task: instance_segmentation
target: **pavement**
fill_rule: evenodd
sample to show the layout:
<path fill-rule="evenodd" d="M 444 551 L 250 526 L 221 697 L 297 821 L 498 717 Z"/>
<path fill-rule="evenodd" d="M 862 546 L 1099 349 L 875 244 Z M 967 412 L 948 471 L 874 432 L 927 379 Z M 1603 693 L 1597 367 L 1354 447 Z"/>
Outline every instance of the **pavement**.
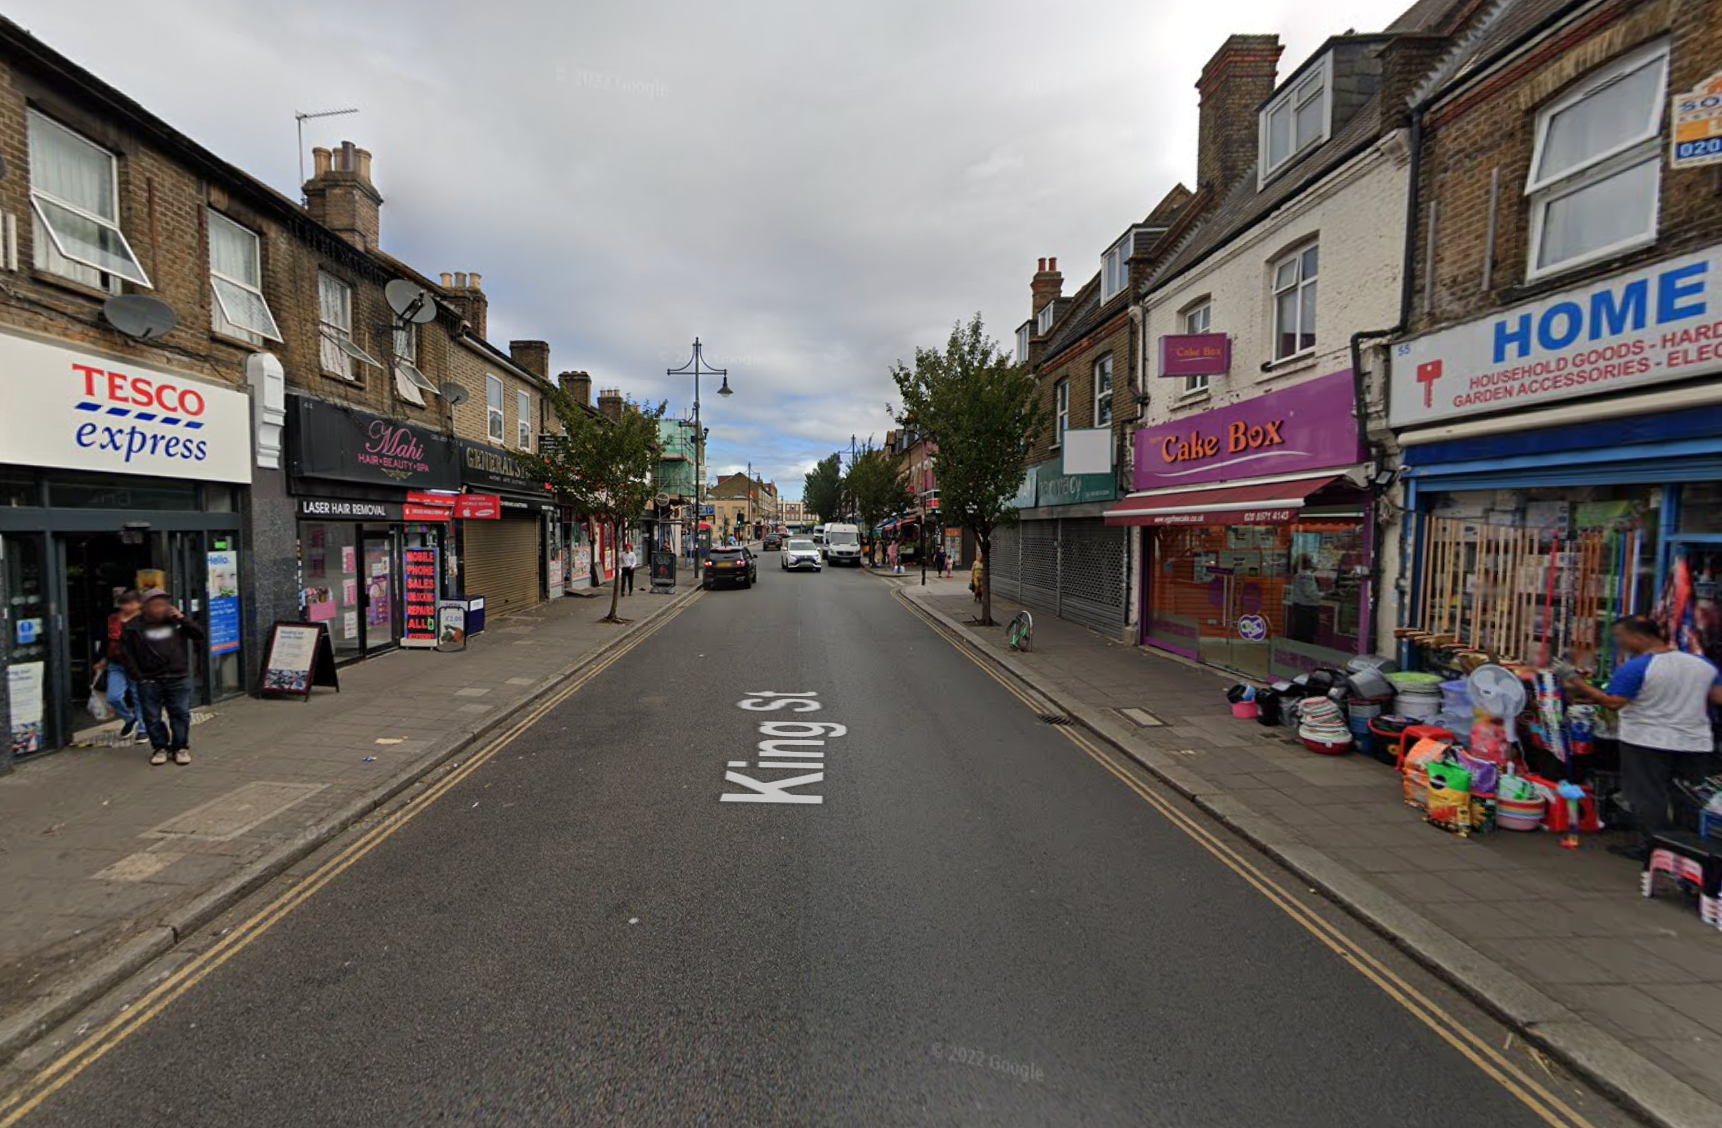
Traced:
<path fill-rule="evenodd" d="M 1399 778 L 1391 767 L 1362 756 L 1328 757 L 1308 753 L 1289 730 L 1231 718 L 1222 693 L 1236 678 L 1146 649 L 1121 644 L 1047 613 L 1035 612 L 1032 652 L 1011 652 L 1000 628 L 973 627 L 978 610 L 962 576 L 925 585 L 915 576 L 889 578 L 974 651 L 1017 678 L 1354 913 L 1527 1037 L 1657 1125 L 1722 1125 L 1722 933 L 1699 922 L 1694 901 L 1669 893 L 1648 901 L 1639 894 L 1639 866 L 1601 848 L 1623 835 L 1596 835 L 1575 852 L 1559 849 L 1552 835 L 1501 833 L 1462 839 L 1437 831 L 1401 802 Z M 995 597 L 993 618 L 1003 624 L 1020 608 Z M 1142 710 L 1150 724 L 1124 711 Z"/>
<path fill-rule="evenodd" d="M 549 602 L 493 621 L 462 652 L 398 651 L 339 670 L 340 692 L 318 688 L 310 700 L 241 698 L 215 703 L 192 729 L 193 765 L 150 767 L 148 746 L 72 748 L 23 764 L 0 781 L 0 1033 L 0 1062 L 341 831 L 679 602 L 693 591 L 686 572 L 678 597 L 648 596 L 645 583 L 621 603 L 629 628 L 596 622 L 608 610 L 609 588 Z"/>
<path fill-rule="evenodd" d="M 1002 1124 L 1437 1128 L 1461 1118 L 1496 1128 L 1621 1128 L 1632 1121 L 1557 1066 L 1548 1066 L 1477 1007 L 1139 769 L 1073 731 L 897 602 L 889 584 L 849 569 L 784 575 L 767 555 L 755 589 L 705 593 L 577 677 L 420 792 L 382 808 L 32 1047 L 0 1084 L 0 1126 L 528 1124 Z"/>

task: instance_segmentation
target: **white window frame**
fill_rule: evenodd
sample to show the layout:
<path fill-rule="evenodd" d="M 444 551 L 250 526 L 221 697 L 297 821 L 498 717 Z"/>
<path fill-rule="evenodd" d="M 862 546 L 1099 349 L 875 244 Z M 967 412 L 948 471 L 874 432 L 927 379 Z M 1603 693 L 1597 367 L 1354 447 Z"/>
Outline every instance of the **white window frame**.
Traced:
<path fill-rule="evenodd" d="M 1550 276 L 1655 242 L 1659 233 L 1662 160 L 1662 124 L 1667 97 L 1670 46 L 1665 40 L 1623 56 L 1588 74 L 1573 90 L 1538 111 L 1533 149 L 1525 190 L 1530 203 L 1527 281 Z M 1649 195 L 1645 225 L 1637 234 L 1548 265 L 1539 265 L 1548 210 L 1555 202 L 1600 182 L 1645 165 L 1651 166 L 1655 183 Z M 1658 88 L 1640 132 L 1553 175 L 1539 175 L 1551 123 L 1558 115 L 1621 80 L 1648 67 L 1658 68 Z"/>
<path fill-rule="evenodd" d="M 486 374 L 486 383 L 487 436 L 492 442 L 505 443 L 504 388 L 502 380 L 498 376 Z"/>
<path fill-rule="evenodd" d="M 1205 300 L 1186 310 L 1182 316 L 1185 334 L 1205 334 L 1211 331 L 1212 309 L 1212 300 Z M 1211 377 L 1206 374 L 1184 377 L 1183 395 L 1192 395 L 1208 392 L 1210 388 Z"/>
<path fill-rule="evenodd" d="M 211 232 L 209 273 L 211 281 L 212 305 L 212 328 L 218 334 L 261 346 L 266 339 L 282 343 L 280 330 L 261 288 L 262 264 L 261 238 L 256 232 L 213 209 L 206 209 Z M 248 238 L 258 281 L 254 282 L 218 271 L 214 259 L 214 231 L 218 226 Z M 259 304 L 264 320 L 249 325 L 236 322 L 218 283 L 224 283 L 253 296 Z"/>
<path fill-rule="evenodd" d="M 1048 302 L 1037 315 L 1035 336 L 1044 336 L 1049 333 L 1054 323 L 1057 304 L 1057 299 Z"/>
<path fill-rule="evenodd" d="M 1057 449 L 1062 448 L 1062 441 L 1069 425 L 1070 387 L 1069 378 L 1064 378 L 1055 384 L 1055 438 L 1052 448 Z"/>
<path fill-rule="evenodd" d="M 1322 57 L 1311 70 L 1299 77 L 1260 111 L 1258 122 L 1260 183 L 1265 183 L 1307 150 L 1326 141 L 1331 135 L 1333 114 L 1332 53 Z M 1305 139 L 1297 135 L 1297 110 L 1318 94 L 1323 101 L 1319 132 Z M 1288 113 L 1288 151 L 1277 161 L 1272 160 L 1270 138 L 1272 116 L 1282 110 Z"/>
<path fill-rule="evenodd" d="M 1127 262 L 1134 233 L 1132 232 L 1113 245 L 1103 256 L 1101 279 L 1101 302 L 1106 302 L 1126 288 L 1127 280 Z"/>
<path fill-rule="evenodd" d="M 353 341 L 352 332 L 353 293 L 350 284 L 320 269 L 317 273 L 319 321 L 319 345 L 321 368 L 325 374 L 349 381 L 358 380 L 353 371 L 353 360 L 360 359 L 377 366 Z M 339 294 L 339 309 L 332 309 L 325 299 L 335 292 Z"/>
<path fill-rule="evenodd" d="M 516 429 L 517 447 L 528 451 L 532 450 L 532 400 L 529 392 L 517 389 L 516 401 L 517 413 Z"/>
<path fill-rule="evenodd" d="M 113 215 L 113 220 L 89 212 L 37 186 L 33 166 L 30 188 L 31 205 L 34 223 L 35 268 L 99 288 L 118 292 L 118 281 L 123 279 L 145 288 L 154 288 L 118 223 L 119 209 L 118 160 L 115 154 L 62 124 L 34 110 L 28 110 L 26 152 L 30 135 L 58 135 L 72 143 L 83 145 L 107 158 Z M 124 251 L 133 272 L 110 269 L 117 264 L 95 262 L 69 254 L 48 215 L 47 207 L 60 208 L 112 232 Z M 93 282 L 79 271 L 62 269 L 56 258 L 71 266 L 77 266 L 96 273 Z"/>
<path fill-rule="evenodd" d="M 1093 423 L 1094 427 L 1109 426 L 1112 422 L 1113 378 L 1113 355 L 1108 353 L 1094 362 L 1092 367 L 1094 394 L 1094 406 Z M 1103 404 L 1106 418 L 1102 418 L 1102 408 Z M 1104 391 L 1102 382 L 1104 376 Z"/>
<path fill-rule="evenodd" d="M 1305 301 L 1311 301 L 1319 317 L 1319 242 L 1313 241 L 1304 244 L 1275 260 L 1269 267 L 1269 283 L 1273 364 L 1305 356 L 1313 352 L 1316 346 L 1313 331 L 1311 343 L 1283 354 L 1279 352 L 1282 336 L 1279 318 L 1280 305 L 1279 298 L 1284 293 L 1296 291 L 1297 299 L 1294 329 L 1294 341 L 1301 337 Z M 1296 275 L 1289 286 L 1279 286 L 1280 268 L 1289 262 L 1296 265 Z M 1315 274 L 1305 277 L 1303 265 L 1304 256 L 1311 250 L 1317 251 L 1317 268 Z M 1313 288 L 1316 294 L 1314 298 L 1306 297 Z"/>
<path fill-rule="evenodd" d="M 1017 331 L 1016 337 L 1017 353 L 1016 359 L 1018 363 L 1026 363 L 1029 352 L 1029 344 L 1032 328 L 1031 323 L 1024 323 Z"/>
<path fill-rule="evenodd" d="M 397 396 L 419 407 L 427 406 L 422 394 L 427 391 L 435 395 L 441 395 L 440 389 L 426 377 L 417 366 L 418 325 L 412 323 L 402 324 L 397 323 L 392 327 L 391 342 L 392 359 Z"/>

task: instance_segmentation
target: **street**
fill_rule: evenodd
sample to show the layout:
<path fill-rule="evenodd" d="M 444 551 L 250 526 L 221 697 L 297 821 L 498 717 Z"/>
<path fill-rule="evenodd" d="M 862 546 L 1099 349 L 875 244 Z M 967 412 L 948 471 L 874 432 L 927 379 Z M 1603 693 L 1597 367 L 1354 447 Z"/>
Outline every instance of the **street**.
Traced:
<path fill-rule="evenodd" d="M 493 754 L 463 766 L 401 811 L 356 829 L 207 931 L 254 936 L 116 1029 L 97 1023 L 69 1060 L 0 1107 L 0 1125 L 796 1124 L 1395 1125 L 1619 1125 L 1631 1122 L 1567 1078 L 1532 1067 L 1499 1026 L 1200 816 L 1065 735 L 893 598 L 892 582 L 848 569 L 785 575 L 766 553 L 755 589 L 706 592 Z M 291 891 L 307 894 L 287 911 L 257 916 Z M 1518 1067 L 1529 1066 L 1541 1090 L 1524 1092 Z M 1218 851 L 1183 827 L 1192 818 Z"/>

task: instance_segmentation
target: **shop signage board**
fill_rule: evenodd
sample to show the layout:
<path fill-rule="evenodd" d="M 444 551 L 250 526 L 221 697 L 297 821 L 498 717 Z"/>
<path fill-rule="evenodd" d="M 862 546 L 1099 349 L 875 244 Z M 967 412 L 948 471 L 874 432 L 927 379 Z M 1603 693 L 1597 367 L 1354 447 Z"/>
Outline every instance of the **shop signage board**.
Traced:
<path fill-rule="evenodd" d="M 1461 420 L 1519 408 L 1552 406 L 1635 387 L 1707 375 L 1722 370 L 1722 244 L 1571 289 L 1485 318 L 1431 333 L 1394 347 L 1391 367 L 1389 417 L 1394 427 Z"/>
<path fill-rule="evenodd" d="M 411 547 L 402 549 L 404 597 L 404 623 L 401 646 L 411 648 L 427 648 L 435 646 L 438 640 L 438 550 L 433 547 Z"/>
<path fill-rule="evenodd" d="M 467 646 L 466 627 L 467 608 L 464 601 L 454 600 L 444 600 L 437 603 L 436 611 L 437 629 L 435 648 L 438 652 L 462 652 Z"/>
<path fill-rule="evenodd" d="M 107 473 L 246 483 L 251 481 L 251 412 L 249 396 L 203 379 L 82 350 L 0 332 L 0 463 Z"/>
<path fill-rule="evenodd" d="M 1722 71 L 1718 71 L 1701 82 L 1694 89 L 1674 95 L 1673 112 L 1674 127 L 1671 134 L 1670 167 L 1676 170 L 1722 163 Z"/>
<path fill-rule="evenodd" d="M 314 686 L 328 686 L 340 691 L 332 647 L 324 624 L 304 622 L 276 621 L 271 628 L 260 678 L 260 695 L 265 697 L 298 696 L 308 700 Z"/>
<path fill-rule="evenodd" d="M 401 519 L 406 522 L 421 523 L 449 522 L 454 514 L 454 508 L 440 505 L 423 505 L 408 503 L 401 506 Z"/>
<path fill-rule="evenodd" d="M 1231 341 L 1229 335 L 1222 333 L 1164 335 L 1160 339 L 1160 378 L 1221 375 L 1229 372 L 1231 360 Z"/>
<path fill-rule="evenodd" d="M 290 473 L 298 477 L 392 485 L 415 490 L 457 490 L 460 479 L 452 441 L 434 428 L 398 419 L 389 418 L 301 396 L 290 396 L 288 440 Z"/>
<path fill-rule="evenodd" d="M 1016 495 L 1009 504 L 1014 508 L 1021 509 L 1034 508 L 1037 502 L 1038 492 L 1038 467 L 1030 467 L 1025 471 L 1025 476 L 1019 487 Z"/>
<path fill-rule="evenodd" d="M 1288 388 L 1173 422 L 1135 432 L 1135 489 L 1141 490 L 1350 466 L 1363 460 L 1354 411 L 1353 373 L 1345 369 Z"/>
<path fill-rule="evenodd" d="M 515 493 L 533 497 L 549 497 L 549 492 L 544 482 L 531 476 L 511 452 L 466 440 L 456 440 L 460 462 L 460 474 L 462 482 L 471 488 L 475 486 L 488 493 Z"/>
<path fill-rule="evenodd" d="M 1035 483 L 1035 505 L 1039 507 L 1060 506 L 1115 500 L 1118 494 L 1115 476 L 1109 473 L 1064 474 L 1061 470 L 1061 459 L 1054 459 L 1034 467 L 1030 473 Z"/>
<path fill-rule="evenodd" d="M 298 501 L 298 514 L 301 518 L 315 520 L 346 520 L 392 522 L 402 521 L 403 507 L 400 503 L 300 497 Z"/>
<path fill-rule="evenodd" d="M 240 605 L 238 575 L 238 554 L 235 549 L 207 552 L 208 639 L 209 652 L 214 655 L 238 652 L 240 646 Z"/>
<path fill-rule="evenodd" d="M 499 520 L 501 515 L 502 500 L 499 496 L 486 494 L 465 494 L 458 497 L 454 509 L 454 515 L 458 518 L 466 520 Z"/>

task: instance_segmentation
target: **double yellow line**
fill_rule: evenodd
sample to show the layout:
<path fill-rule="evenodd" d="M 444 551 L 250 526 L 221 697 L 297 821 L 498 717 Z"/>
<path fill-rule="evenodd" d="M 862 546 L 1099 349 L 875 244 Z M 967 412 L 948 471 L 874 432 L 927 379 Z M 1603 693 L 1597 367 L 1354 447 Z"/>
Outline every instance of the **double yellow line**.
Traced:
<path fill-rule="evenodd" d="M 97 1061 L 144 1026 L 158 1014 L 499 753 L 574 694 L 678 616 L 701 595 L 697 592 L 606 655 L 577 672 L 571 679 L 419 795 L 392 812 L 319 867 L 301 883 L 240 924 L 141 997 L 132 1006 L 27 1080 L 19 1089 L 0 1102 L 0 1128 L 12 1128 Z"/>
<path fill-rule="evenodd" d="M 1254 863 L 1204 825 L 1143 782 L 1139 770 L 1092 740 L 1086 733 L 1069 726 L 1059 726 L 1058 731 L 1172 823 L 1471 1062 L 1554 1128 L 1596 1128 L 1592 1123 L 1528 1073 L 1311 908 L 1287 894 Z M 1035 713 L 1043 710 L 1012 681 L 999 673 L 990 662 L 975 655 L 968 644 L 898 590 L 898 600 L 966 658 Z"/>

